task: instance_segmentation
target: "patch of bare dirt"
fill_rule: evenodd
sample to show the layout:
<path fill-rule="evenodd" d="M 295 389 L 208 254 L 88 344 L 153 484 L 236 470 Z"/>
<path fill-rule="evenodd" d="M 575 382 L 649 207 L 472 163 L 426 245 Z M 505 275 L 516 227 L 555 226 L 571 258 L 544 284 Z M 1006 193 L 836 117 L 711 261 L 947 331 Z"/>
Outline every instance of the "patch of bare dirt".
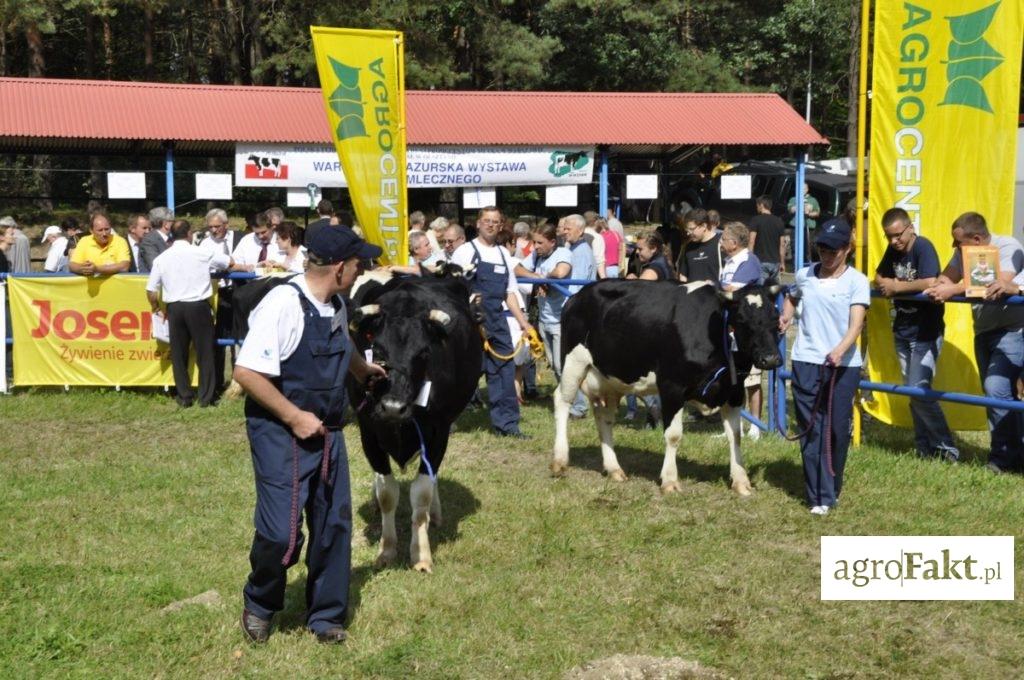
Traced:
<path fill-rule="evenodd" d="M 718 680 L 729 677 L 719 671 L 701 665 L 697 662 L 676 657 L 667 658 L 638 655 L 618 655 L 589 662 L 568 671 L 565 676 L 566 680 Z"/>

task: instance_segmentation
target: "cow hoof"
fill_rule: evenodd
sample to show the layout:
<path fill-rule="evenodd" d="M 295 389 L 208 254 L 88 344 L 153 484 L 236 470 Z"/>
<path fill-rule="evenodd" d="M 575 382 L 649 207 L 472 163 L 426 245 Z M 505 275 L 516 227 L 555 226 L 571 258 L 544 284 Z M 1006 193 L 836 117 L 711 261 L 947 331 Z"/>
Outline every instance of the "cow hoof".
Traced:
<path fill-rule="evenodd" d="M 560 477 L 564 476 L 567 471 L 568 467 L 567 463 L 566 463 L 556 461 L 551 463 L 550 468 L 551 474 L 556 477 Z"/>
<path fill-rule="evenodd" d="M 680 483 L 677 481 L 673 481 L 673 482 L 662 484 L 661 489 L 662 494 L 666 495 L 676 493 L 681 493 L 682 489 Z"/>
<path fill-rule="evenodd" d="M 628 478 L 622 469 L 611 470 L 608 474 L 611 481 L 620 482 L 625 482 Z"/>
<path fill-rule="evenodd" d="M 752 495 L 752 489 L 749 482 L 733 482 L 732 487 L 733 491 L 737 493 L 740 497 L 748 497 Z"/>
<path fill-rule="evenodd" d="M 413 568 L 416 572 L 431 574 L 432 572 L 432 561 L 428 560 L 421 560 L 414 565 Z"/>
<path fill-rule="evenodd" d="M 375 560 L 374 565 L 374 569 L 383 569 L 392 565 L 397 557 L 397 551 L 385 551 L 380 553 Z"/>

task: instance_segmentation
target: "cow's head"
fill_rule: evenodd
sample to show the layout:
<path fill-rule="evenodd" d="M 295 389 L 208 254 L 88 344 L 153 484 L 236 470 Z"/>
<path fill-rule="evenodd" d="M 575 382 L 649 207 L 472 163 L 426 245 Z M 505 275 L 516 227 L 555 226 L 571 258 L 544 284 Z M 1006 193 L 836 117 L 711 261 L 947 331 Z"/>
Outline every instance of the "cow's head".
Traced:
<path fill-rule="evenodd" d="M 751 286 L 737 291 L 719 291 L 718 294 L 723 303 L 724 309 L 728 311 L 728 322 L 735 335 L 738 350 L 749 356 L 756 367 L 763 369 L 774 369 L 782 364 L 782 358 L 778 350 L 778 334 L 779 314 L 774 301 L 780 287 Z"/>
<path fill-rule="evenodd" d="M 360 351 L 372 350 L 372 360 L 386 369 L 387 377 L 374 385 L 370 401 L 372 405 L 371 417 L 387 422 L 398 423 L 410 419 L 414 414 L 414 406 L 429 377 L 428 371 L 433 346 L 445 337 L 452 322 L 450 315 L 439 309 L 414 309 L 407 305 L 395 306 L 376 304 L 366 304 L 354 311 L 350 325 Z"/>

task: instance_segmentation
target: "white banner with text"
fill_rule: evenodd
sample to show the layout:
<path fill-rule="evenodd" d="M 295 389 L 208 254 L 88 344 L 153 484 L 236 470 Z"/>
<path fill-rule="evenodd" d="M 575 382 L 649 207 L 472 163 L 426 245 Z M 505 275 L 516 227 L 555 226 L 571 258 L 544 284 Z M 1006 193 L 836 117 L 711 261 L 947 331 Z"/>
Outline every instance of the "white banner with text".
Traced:
<path fill-rule="evenodd" d="M 409 188 L 431 188 L 579 184 L 592 183 L 594 166 L 594 147 L 410 147 L 407 152 L 407 179 Z M 240 144 L 236 145 L 235 186 L 264 187 L 305 187 L 311 183 L 323 188 L 347 187 L 346 181 L 335 149 L 332 145 Z"/>

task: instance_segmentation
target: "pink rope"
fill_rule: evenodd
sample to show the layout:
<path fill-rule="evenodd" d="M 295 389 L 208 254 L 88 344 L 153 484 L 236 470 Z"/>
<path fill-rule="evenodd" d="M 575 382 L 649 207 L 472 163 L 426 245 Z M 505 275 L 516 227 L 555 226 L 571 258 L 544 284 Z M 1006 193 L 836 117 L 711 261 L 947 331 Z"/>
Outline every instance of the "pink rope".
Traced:
<path fill-rule="evenodd" d="M 299 456 L 297 442 L 293 436 L 292 441 L 293 475 L 292 494 L 289 526 L 290 534 L 288 548 L 282 560 L 282 566 L 288 566 L 295 551 L 297 542 L 297 538 L 299 482 Z"/>

